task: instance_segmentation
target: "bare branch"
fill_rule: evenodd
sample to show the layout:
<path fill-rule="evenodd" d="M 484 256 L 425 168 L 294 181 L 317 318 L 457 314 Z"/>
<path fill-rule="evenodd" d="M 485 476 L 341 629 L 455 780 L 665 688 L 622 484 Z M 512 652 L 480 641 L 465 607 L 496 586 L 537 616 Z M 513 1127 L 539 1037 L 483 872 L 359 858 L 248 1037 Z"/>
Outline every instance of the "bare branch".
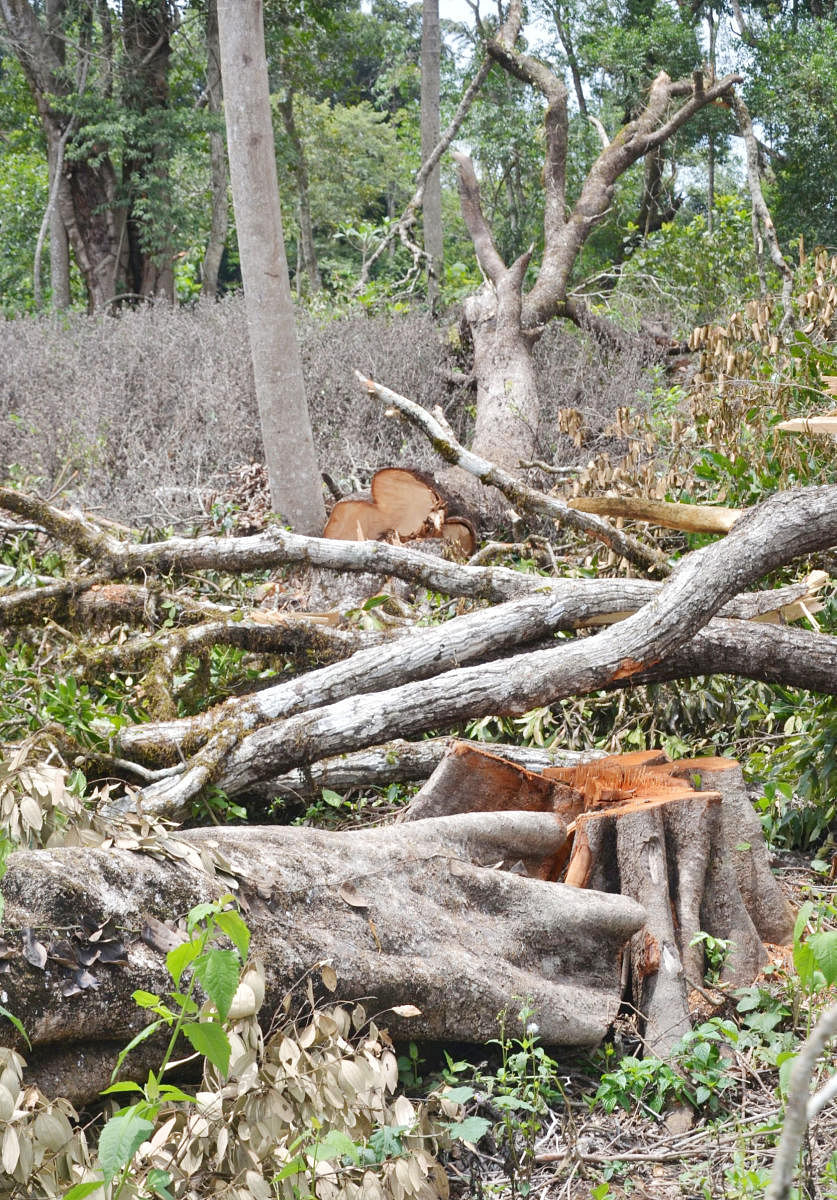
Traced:
<path fill-rule="evenodd" d="M 456 152 L 452 155 L 459 167 L 459 186 L 462 215 L 472 240 L 479 264 L 485 275 L 496 287 L 507 269 L 494 243 L 492 235 L 484 216 L 481 205 L 479 187 L 471 158 L 464 153 Z"/>
<path fill-rule="evenodd" d="M 754 221 L 761 229 L 767 243 L 771 260 L 782 276 L 782 299 L 783 315 L 779 328 L 780 333 L 788 329 L 793 321 L 792 292 L 794 275 L 792 268 L 782 254 L 772 219 L 761 188 L 758 154 L 758 148 L 749 111 L 741 96 L 733 89 L 731 93 L 733 106 L 746 149 L 747 177 Z M 760 249 L 756 244 L 756 253 Z"/>
<path fill-rule="evenodd" d="M 803 1045 L 796 1057 L 791 1070 L 789 1094 L 784 1116 L 781 1138 L 765 1200 L 787 1200 L 791 1193 L 798 1155 L 808 1123 L 809 1085 L 817 1060 L 831 1038 L 837 1035 L 837 1005 L 833 1005 L 823 1013 L 810 1036 Z"/>
<path fill-rule="evenodd" d="M 449 428 L 445 429 L 436 418 L 419 405 L 356 372 L 357 378 L 366 389 L 385 403 L 393 405 L 429 437 L 437 453 L 448 462 L 464 469 L 488 486 L 495 487 L 521 509 L 545 516 L 601 542 L 617 553 L 645 568 L 652 567 L 665 572 L 667 568 L 659 551 L 646 547 L 605 520 L 573 510 L 561 499 L 543 494 L 523 483 L 507 472 L 463 447 L 455 440 Z"/>
<path fill-rule="evenodd" d="M 399 219 L 388 229 L 387 234 L 364 264 L 355 291 L 361 291 L 368 281 L 371 268 L 396 238 L 404 241 L 415 222 L 423 202 L 425 185 L 428 177 L 456 136 L 474 100 L 493 65 L 491 58 L 485 57 L 474 78 L 464 94 L 450 123 L 443 133 L 437 145 L 417 173 L 415 191 Z"/>
<path fill-rule="evenodd" d="M 536 283 L 524 301 L 523 320 L 525 328 L 539 327 L 554 315 L 570 315 L 563 312 L 571 273 L 581 248 L 594 228 L 609 211 L 616 182 L 632 164 L 667 140 L 698 111 L 726 94 L 741 77 L 733 74 L 698 90 L 692 78 L 673 81 L 662 71 L 652 83 L 646 107 L 638 117 L 620 130 L 607 147 L 602 150 L 587 176 L 577 201 L 569 217 L 557 233 L 547 234 L 543 261 Z M 667 116 L 672 100 L 687 97 L 681 105 Z"/>

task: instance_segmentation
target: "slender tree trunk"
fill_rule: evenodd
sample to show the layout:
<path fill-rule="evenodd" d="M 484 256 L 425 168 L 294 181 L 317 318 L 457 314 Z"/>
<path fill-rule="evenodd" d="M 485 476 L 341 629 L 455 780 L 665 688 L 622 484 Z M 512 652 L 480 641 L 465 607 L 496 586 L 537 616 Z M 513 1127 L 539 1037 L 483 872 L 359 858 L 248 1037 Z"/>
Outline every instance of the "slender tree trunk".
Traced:
<path fill-rule="evenodd" d="M 278 105 L 286 132 L 294 153 L 294 172 L 297 185 L 300 257 L 308 281 L 310 292 L 314 294 L 322 290 L 322 281 L 319 269 L 314 241 L 310 206 L 309 177 L 305 149 L 296 124 L 293 109 L 293 89 L 288 86 L 285 98 Z"/>
<path fill-rule="evenodd" d="M 70 271 L 69 242 L 58 202 L 51 206 L 49 226 L 50 261 L 51 305 L 54 310 L 61 311 L 66 310 L 70 304 Z M 54 184 L 56 164 L 50 155 L 50 193 Z M 58 190 L 62 187 L 59 179 Z"/>
<path fill-rule="evenodd" d="M 225 141 L 221 128 L 211 130 L 209 137 L 212 213 L 210 231 L 202 267 L 202 294 L 215 299 L 218 293 L 218 276 L 229 225 L 228 206 L 228 178 Z M 206 34 L 207 50 L 207 110 L 214 116 L 219 116 L 222 110 L 223 94 L 218 33 L 217 0 L 209 0 L 207 8 Z"/>
<path fill-rule="evenodd" d="M 440 71 L 441 43 L 438 0 L 423 0 L 422 8 L 421 77 L 421 154 L 423 162 L 427 161 L 440 139 Z M 443 270 L 443 238 L 440 167 L 438 162 L 428 175 L 425 187 L 423 209 L 424 248 L 428 258 L 428 302 L 432 311 L 437 307 Z"/>
<path fill-rule="evenodd" d="M 57 145 L 51 140 L 48 145 L 48 172 L 50 201 L 49 224 L 51 303 L 53 309 L 63 310 L 69 307 L 70 301 L 69 274 L 70 270 L 68 237 L 61 214 L 58 197 L 62 181 L 55 182 L 56 169 L 60 175 L 63 170 L 63 154 L 59 155 Z M 66 0 L 47 0 L 45 9 L 49 42 L 56 56 L 64 62 L 64 39 L 59 35 Z"/>
<path fill-rule="evenodd" d="M 262 0 L 218 0 L 218 19 L 231 181 L 248 318 L 248 330 L 273 509 L 301 533 L 318 534 L 323 530 L 325 511 L 305 393 L 283 237 L 265 50 Z"/>

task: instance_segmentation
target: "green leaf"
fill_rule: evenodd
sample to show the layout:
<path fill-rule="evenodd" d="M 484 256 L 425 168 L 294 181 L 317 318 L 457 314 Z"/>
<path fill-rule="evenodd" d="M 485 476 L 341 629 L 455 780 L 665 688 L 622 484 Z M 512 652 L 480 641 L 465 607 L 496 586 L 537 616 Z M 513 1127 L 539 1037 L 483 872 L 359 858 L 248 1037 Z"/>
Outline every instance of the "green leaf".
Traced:
<path fill-rule="evenodd" d="M 230 939 L 237 948 L 242 962 L 246 960 L 250 942 L 250 931 L 239 913 L 234 910 L 229 910 L 216 915 L 216 924 Z"/>
<path fill-rule="evenodd" d="M 793 960 L 801 985 L 805 991 L 810 991 L 812 987 L 816 968 L 816 962 L 813 950 L 809 944 L 806 942 L 795 944 L 793 954 Z"/>
<path fill-rule="evenodd" d="M 390 597 L 385 594 L 379 594 L 366 600 L 362 606 L 362 611 L 370 611 L 377 607 L 384 605 Z"/>
<path fill-rule="evenodd" d="M 97 1190 L 101 1190 L 104 1184 L 104 1180 L 94 1180 L 77 1184 L 64 1193 L 63 1200 L 82 1200 Z"/>
<path fill-rule="evenodd" d="M 182 1013 L 193 1015 L 199 1013 L 199 1005 L 186 993 L 177 991 L 170 993 L 170 997 L 178 1006 Z"/>
<path fill-rule="evenodd" d="M 110 1085 L 99 1093 L 102 1095 L 106 1095 L 118 1093 L 135 1092 L 143 1093 L 143 1089 L 138 1083 L 131 1081 L 121 1081 Z"/>
<path fill-rule="evenodd" d="M 111 1081 L 113 1081 L 118 1073 L 125 1059 L 132 1049 L 144 1041 L 159 1029 L 165 1022 L 161 1019 L 148 1025 L 130 1040 L 120 1052 L 118 1056 L 117 1061 L 111 1076 Z"/>
<path fill-rule="evenodd" d="M 777 1058 L 777 1065 L 779 1068 L 779 1086 L 782 1097 L 786 1097 L 789 1089 L 791 1071 L 797 1056 L 794 1052 L 788 1051 L 783 1051 Z"/>
<path fill-rule="evenodd" d="M 218 902 L 204 902 L 193 907 L 189 912 L 187 916 L 187 929 L 190 934 L 200 922 L 204 921 L 209 916 L 217 914 L 218 910 Z"/>
<path fill-rule="evenodd" d="M 202 1023 L 191 1022 L 183 1024 L 183 1032 L 197 1052 L 205 1057 L 225 1076 L 228 1072 L 231 1049 L 227 1036 L 221 1025 L 216 1022 L 208 1022 Z"/>
<path fill-rule="evenodd" d="M 137 1005 L 142 1008 L 151 1008 L 160 1003 L 161 996 L 139 989 L 132 993 L 132 998 Z"/>
<path fill-rule="evenodd" d="M 443 1098 L 454 1103 L 464 1103 L 475 1095 L 474 1089 L 467 1086 L 459 1086 L 461 1087 L 449 1088 L 442 1093 Z"/>
<path fill-rule="evenodd" d="M 321 793 L 323 801 L 332 807 L 339 808 L 343 803 L 343 798 L 339 793 L 327 788 L 323 788 Z"/>
<path fill-rule="evenodd" d="M 110 1119 L 102 1130 L 99 1140 L 98 1150 L 99 1162 L 106 1182 L 110 1182 L 132 1159 L 139 1146 L 147 1139 L 154 1129 L 154 1123 L 141 1117 L 133 1107 L 123 1111 Z"/>
<path fill-rule="evenodd" d="M 31 1049 L 31 1043 L 20 1019 L 0 1004 L 0 1016 L 6 1017 L 14 1026 L 24 1039 L 28 1047 Z"/>
<path fill-rule="evenodd" d="M 161 1101 L 195 1103 L 195 1097 L 184 1092 L 175 1085 L 161 1084 L 159 1088 L 159 1096 Z"/>
<path fill-rule="evenodd" d="M 343 1131 L 332 1129 L 313 1147 L 313 1161 L 321 1161 L 346 1156 L 353 1161 L 357 1161 L 359 1148 L 353 1140 Z"/>
<path fill-rule="evenodd" d="M 237 952 L 230 950 L 211 949 L 195 963 L 195 973 L 210 1000 L 215 1006 L 222 1021 L 226 1020 L 232 999 L 238 986 L 240 967 Z"/>
<path fill-rule="evenodd" d="M 468 1142 L 475 1145 L 485 1134 L 491 1126 L 491 1121 L 483 1117 L 471 1116 L 459 1123 L 451 1124 L 448 1128 L 448 1133 L 453 1139 Z"/>
<path fill-rule="evenodd" d="M 179 984 L 183 972 L 198 956 L 201 952 L 201 946 L 199 940 L 184 942 L 167 953 L 166 960 L 167 968 L 174 981 L 176 988 Z"/>
<path fill-rule="evenodd" d="M 153 1168 L 148 1171 L 146 1178 L 146 1187 L 155 1195 L 161 1197 L 161 1200 L 174 1200 L 173 1195 L 169 1189 L 172 1179 L 170 1173 L 160 1168 Z"/>
<path fill-rule="evenodd" d="M 822 973 L 828 985 L 834 984 L 837 980 L 837 930 L 831 930 L 812 935 L 808 940 L 807 944 L 812 952 L 815 960 L 816 966 Z"/>
<path fill-rule="evenodd" d="M 295 1175 L 305 1172 L 307 1169 L 307 1164 L 303 1158 L 296 1157 L 291 1160 L 278 1172 L 271 1176 L 274 1182 L 280 1181 Z"/>
<path fill-rule="evenodd" d="M 800 907 L 794 927 L 793 936 L 793 940 L 795 945 L 799 943 L 804 932 L 808 921 L 814 910 L 814 906 L 813 902 L 809 900 Z"/>

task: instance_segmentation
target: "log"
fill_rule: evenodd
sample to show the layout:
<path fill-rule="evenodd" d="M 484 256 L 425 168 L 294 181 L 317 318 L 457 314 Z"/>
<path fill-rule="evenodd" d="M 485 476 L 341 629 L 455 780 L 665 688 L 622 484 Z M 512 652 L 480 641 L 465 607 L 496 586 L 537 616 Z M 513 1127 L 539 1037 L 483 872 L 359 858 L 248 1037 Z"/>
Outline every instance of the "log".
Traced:
<path fill-rule="evenodd" d="M 585 892 L 537 878 L 542 865 L 566 841 L 566 826 L 552 813 L 511 813 L 457 816 L 342 834 L 292 827 L 199 829 L 167 839 L 165 859 L 117 848 L 70 848 L 16 852 L 1 885 L 5 900 L 4 1005 L 24 1022 L 40 1068 L 55 1086 L 66 1063 L 76 1063 L 74 1078 L 61 1079 L 62 1091 L 77 1104 L 92 1098 L 105 1083 L 119 1047 L 146 1022 L 130 995 L 137 988 L 164 993 L 169 987 L 154 921 L 175 925 L 192 905 L 228 892 L 232 878 L 252 934 L 251 953 L 265 963 L 267 983 L 266 1022 L 294 983 L 317 962 L 329 961 L 338 975 L 337 999 L 364 997 L 371 1013 L 409 1002 L 422 1012 L 410 1020 L 387 1012 L 382 1018 L 394 1035 L 479 1043 L 498 1035 L 497 1014 L 523 996 L 531 998 L 545 1043 L 590 1046 L 602 1039 L 620 1006 L 621 948 L 643 921 L 643 910 L 630 898 Z M 216 863 L 221 873 L 216 878 L 197 862 L 196 850 Z M 90 951 L 105 944 L 109 950 L 92 961 Z"/>
<path fill-rule="evenodd" d="M 727 533 L 746 510 L 725 507 L 667 502 L 640 497 L 574 497 L 567 502 L 570 508 L 580 512 L 646 522 L 655 525 L 687 532 Z"/>
<path fill-rule="evenodd" d="M 459 548 L 467 558 L 476 549 L 476 533 L 469 519 L 463 515 L 451 512 L 449 502 L 435 482 L 418 471 L 401 468 L 385 468 L 376 472 L 372 478 L 369 492 L 356 494 L 339 500 L 332 510 L 325 527 L 323 537 L 347 540 L 377 540 L 393 533 L 401 542 L 427 538 L 439 538 Z"/>

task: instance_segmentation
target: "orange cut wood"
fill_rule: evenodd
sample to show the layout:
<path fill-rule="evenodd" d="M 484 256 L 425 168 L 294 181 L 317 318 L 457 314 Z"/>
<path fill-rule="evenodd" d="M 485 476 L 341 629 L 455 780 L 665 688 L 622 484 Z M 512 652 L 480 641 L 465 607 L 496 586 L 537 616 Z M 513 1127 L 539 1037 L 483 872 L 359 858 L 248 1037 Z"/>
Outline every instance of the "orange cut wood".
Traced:
<path fill-rule="evenodd" d="M 348 540 L 376 540 L 386 533 L 393 532 L 405 539 L 420 536 L 429 527 L 438 535 L 444 520 L 444 504 L 438 493 L 416 473 L 402 468 L 386 468 L 376 472 L 371 482 L 371 495 L 348 497 L 337 502 L 325 526 L 324 537 Z"/>

